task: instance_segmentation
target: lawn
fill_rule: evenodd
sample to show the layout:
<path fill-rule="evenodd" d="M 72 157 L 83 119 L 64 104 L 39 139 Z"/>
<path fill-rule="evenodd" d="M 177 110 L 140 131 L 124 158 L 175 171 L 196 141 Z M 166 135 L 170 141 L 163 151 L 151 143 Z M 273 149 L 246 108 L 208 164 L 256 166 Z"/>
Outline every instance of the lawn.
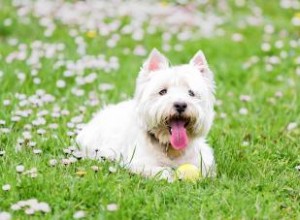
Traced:
<path fill-rule="evenodd" d="M 300 48 L 300 4 L 298 0 L 258 1 L 196 1 L 192 3 L 185 1 L 140 1 L 82 1 L 0 0 L 0 220 L 13 219 L 231 219 L 300 219 L 300 149 L 299 145 L 300 125 Z M 72 154 L 76 132 L 104 105 L 127 99 L 133 95 L 136 76 L 144 60 L 154 46 L 165 54 L 173 65 L 188 62 L 197 50 L 203 50 L 215 75 L 217 87 L 216 118 L 207 140 L 214 148 L 218 170 L 216 179 L 204 179 L 195 183 L 176 181 L 172 183 L 143 178 L 129 173 L 115 163 L 104 161 L 81 160 Z"/>

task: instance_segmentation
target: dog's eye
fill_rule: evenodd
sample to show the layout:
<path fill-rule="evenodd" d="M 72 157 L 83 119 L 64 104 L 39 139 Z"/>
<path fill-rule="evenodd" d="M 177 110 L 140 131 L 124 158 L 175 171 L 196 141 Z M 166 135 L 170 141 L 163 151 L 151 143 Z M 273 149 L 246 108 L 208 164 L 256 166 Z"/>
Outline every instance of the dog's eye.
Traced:
<path fill-rule="evenodd" d="M 195 93 L 191 90 L 188 91 L 188 92 L 191 97 L 194 97 L 195 95 Z"/>
<path fill-rule="evenodd" d="M 167 93 L 167 89 L 163 89 L 158 93 L 161 95 L 165 95 Z"/>

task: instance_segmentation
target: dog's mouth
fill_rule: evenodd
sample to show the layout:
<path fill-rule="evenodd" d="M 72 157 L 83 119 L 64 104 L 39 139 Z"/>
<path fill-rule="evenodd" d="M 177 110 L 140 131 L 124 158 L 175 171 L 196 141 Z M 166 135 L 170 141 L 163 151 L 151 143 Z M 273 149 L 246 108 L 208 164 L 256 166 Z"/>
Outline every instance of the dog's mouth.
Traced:
<path fill-rule="evenodd" d="M 177 150 L 181 150 L 187 147 L 188 143 L 188 140 L 187 129 L 186 129 L 190 122 L 190 120 L 189 118 L 181 117 L 172 117 L 168 122 L 168 127 L 170 135 L 170 142 L 173 148 Z"/>

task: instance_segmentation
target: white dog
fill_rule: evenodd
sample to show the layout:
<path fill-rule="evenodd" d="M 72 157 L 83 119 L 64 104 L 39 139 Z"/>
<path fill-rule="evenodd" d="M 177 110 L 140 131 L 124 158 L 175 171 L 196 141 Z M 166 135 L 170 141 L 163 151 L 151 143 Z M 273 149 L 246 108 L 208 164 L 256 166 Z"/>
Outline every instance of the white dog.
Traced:
<path fill-rule="evenodd" d="M 77 142 L 87 157 L 97 159 L 101 157 L 119 161 L 133 172 L 148 176 L 153 176 L 160 174 L 162 178 L 172 179 L 172 169 L 184 163 L 192 164 L 200 168 L 203 176 L 215 176 L 215 163 L 212 149 L 206 143 L 205 138 L 213 122 L 214 86 L 213 74 L 209 68 L 204 54 L 200 51 L 194 56 L 188 64 L 170 67 L 167 58 L 154 48 L 140 71 L 136 85 L 136 91 L 133 99 L 109 106 L 100 111 L 83 129 L 77 137 Z"/>

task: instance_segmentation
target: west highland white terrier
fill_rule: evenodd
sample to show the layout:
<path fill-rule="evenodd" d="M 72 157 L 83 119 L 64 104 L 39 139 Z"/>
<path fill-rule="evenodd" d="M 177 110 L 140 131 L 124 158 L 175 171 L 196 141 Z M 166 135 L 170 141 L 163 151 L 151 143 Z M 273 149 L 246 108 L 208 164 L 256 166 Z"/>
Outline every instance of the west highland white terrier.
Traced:
<path fill-rule="evenodd" d="M 86 157 L 95 159 L 104 158 L 119 161 L 132 172 L 148 177 L 158 175 L 162 178 L 172 179 L 172 170 L 181 165 L 187 163 L 197 166 L 201 171 L 203 176 L 215 176 L 215 164 L 213 151 L 206 142 L 205 138 L 212 124 L 214 115 L 214 83 L 213 74 L 209 67 L 202 51 L 197 52 L 188 64 L 170 67 L 167 58 L 157 50 L 153 49 L 147 60 L 143 65 L 137 78 L 135 95 L 133 99 L 114 105 L 109 105 L 96 114 L 94 118 L 84 127 L 77 137 L 77 141 Z"/>

